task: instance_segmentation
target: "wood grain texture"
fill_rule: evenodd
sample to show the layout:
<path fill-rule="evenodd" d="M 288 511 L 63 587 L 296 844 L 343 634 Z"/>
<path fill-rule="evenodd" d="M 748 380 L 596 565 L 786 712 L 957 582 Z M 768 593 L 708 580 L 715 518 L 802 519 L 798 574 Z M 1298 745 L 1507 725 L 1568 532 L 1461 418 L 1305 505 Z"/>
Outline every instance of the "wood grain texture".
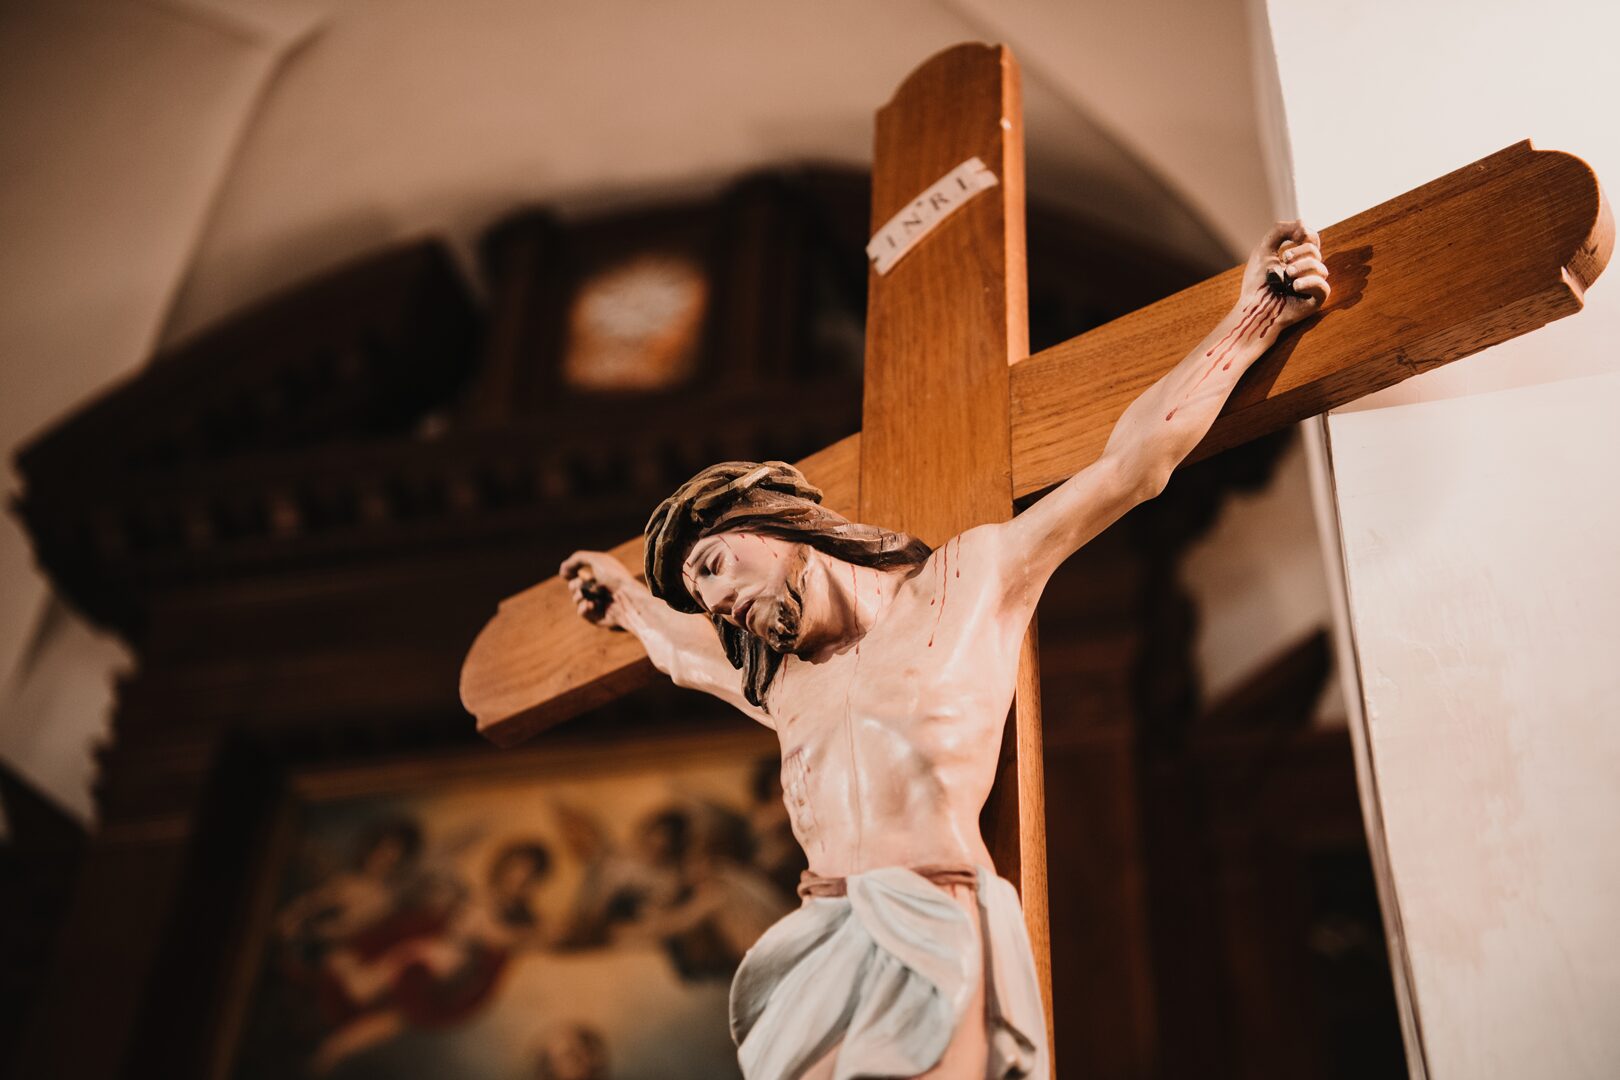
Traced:
<path fill-rule="evenodd" d="M 1526 140 L 1321 231 L 1322 249 L 1332 277 L 1334 294 L 1318 315 L 1292 328 L 1246 375 L 1189 461 L 1229 448 L 1532 330 L 1581 309 L 1584 291 L 1605 267 L 1615 240 L 1611 213 L 1595 176 L 1583 161 L 1565 153 L 1534 150 Z M 1012 388 L 1014 487 L 1020 497 L 1059 482 L 1097 458 L 1117 417 L 1139 394 L 1186 356 L 1236 299 L 1241 268 L 1236 268 L 1039 354 L 1014 367 Z"/>
<path fill-rule="evenodd" d="M 1008 366 L 1028 354 L 1023 225 L 1022 131 L 1016 65 L 1007 49 L 963 44 L 934 57 L 913 72 L 876 116 L 871 227 L 874 233 L 942 176 L 970 157 L 978 156 L 1001 183 L 964 203 L 884 276 L 869 268 L 860 477 L 859 520 L 912 533 L 935 547 L 972 525 L 1009 519 L 1012 512 Z"/>
<path fill-rule="evenodd" d="M 1572 314 L 1613 253 L 1614 227 L 1609 206 L 1589 166 L 1569 154 L 1534 149 L 1524 141 L 1322 231 L 1336 293 L 1320 315 L 1291 330 L 1244 378 L 1194 459 L 1240 443 Z M 1013 492 L 1016 498 L 1046 488 L 1095 460 L 1120 412 L 1195 345 L 1231 304 L 1240 270 L 1234 269 L 1013 365 L 1011 383 Z M 633 640 L 580 626 L 562 584 L 554 579 L 509 599 L 475 643 L 463 671 L 462 700 L 486 735 L 505 746 L 650 679 L 652 671 Z M 800 463 L 833 507 L 851 516 L 856 510 L 861 437 L 853 435 Z"/>
<path fill-rule="evenodd" d="M 477 718 L 480 732 L 499 746 L 516 746 L 541 731 L 646 685 L 658 675 L 635 636 L 589 626 L 578 618 L 563 580 L 554 576 L 501 602 L 496 614 L 474 640 L 461 669 L 460 695 L 463 706 Z M 857 510 L 859 437 L 851 436 L 796 463 L 810 481 L 822 489 L 825 505 L 853 519 Z M 613 548 L 611 553 L 633 571 L 643 566 L 643 538 L 638 536 Z"/>
<path fill-rule="evenodd" d="M 971 157 L 978 157 L 1001 182 L 960 207 L 884 275 L 869 267 L 858 519 L 911 533 L 936 546 L 974 525 L 1011 518 L 1010 367 L 1028 355 L 1021 88 L 1016 60 L 1006 47 L 966 44 L 939 53 L 913 72 L 876 116 L 871 230 L 874 234 L 940 178 Z M 1021 649 L 1014 708 L 1013 767 L 1000 772 L 987 817 L 1017 822 L 1017 829 L 993 829 L 988 839 L 998 871 L 1018 885 L 1051 1029 L 1050 943 L 1038 662 L 1031 633 Z"/>
<path fill-rule="evenodd" d="M 1037 628 L 1032 620 L 1021 647 L 1014 707 L 1015 737 L 1014 782 L 998 784 L 990 801 L 1009 800 L 1016 804 L 1017 845 L 1007 845 L 1018 854 L 1017 881 L 1042 995 L 1051 1059 L 1056 1061 L 1056 1036 L 1053 1005 L 1048 852 L 1046 830 L 1045 756 Z"/>

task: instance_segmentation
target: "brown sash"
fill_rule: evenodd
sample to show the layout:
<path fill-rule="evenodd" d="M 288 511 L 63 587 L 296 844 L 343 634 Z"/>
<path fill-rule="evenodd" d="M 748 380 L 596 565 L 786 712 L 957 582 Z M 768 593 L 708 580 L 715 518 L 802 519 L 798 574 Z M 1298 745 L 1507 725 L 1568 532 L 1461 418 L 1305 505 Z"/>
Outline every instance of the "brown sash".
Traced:
<path fill-rule="evenodd" d="M 910 870 L 942 888 L 961 885 L 976 889 L 978 879 L 978 868 L 967 864 L 912 867 Z M 802 872 L 797 891 L 801 898 L 841 897 L 847 895 L 847 879 L 842 877 L 824 877 L 807 870 Z"/>

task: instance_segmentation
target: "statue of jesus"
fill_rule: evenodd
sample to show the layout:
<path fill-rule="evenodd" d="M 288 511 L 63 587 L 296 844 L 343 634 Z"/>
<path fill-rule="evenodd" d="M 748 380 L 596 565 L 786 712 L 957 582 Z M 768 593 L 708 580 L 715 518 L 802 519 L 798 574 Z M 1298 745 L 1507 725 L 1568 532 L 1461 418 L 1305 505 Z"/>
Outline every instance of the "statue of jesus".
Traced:
<path fill-rule="evenodd" d="M 1045 584 L 1061 562 L 1134 506 L 1160 492 L 1174 468 L 1206 434 L 1236 382 L 1287 327 L 1316 312 L 1330 293 L 1317 235 L 1293 221 L 1277 225 L 1252 252 L 1234 308 L 1186 358 L 1124 411 L 1099 458 L 1010 521 L 973 527 L 934 549 L 902 533 L 849 521 L 819 505 L 821 494 L 790 464 L 727 462 L 702 471 L 657 507 L 646 528 L 644 585 L 610 555 L 579 551 L 560 567 L 583 617 L 637 634 L 655 666 L 678 684 L 718 696 L 776 732 L 780 743 L 782 786 L 795 835 L 809 857 L 798 908 L 764 933 L 739 966 L 731 992 L 731 1026 L 747 1080 L 865 1077 L 1046 1078 L 1050 1070 L 1039 987 L 1016 891 L 996 874 L 978 824 L 991 787 L 1015 685 L 1020 644 Z"/>

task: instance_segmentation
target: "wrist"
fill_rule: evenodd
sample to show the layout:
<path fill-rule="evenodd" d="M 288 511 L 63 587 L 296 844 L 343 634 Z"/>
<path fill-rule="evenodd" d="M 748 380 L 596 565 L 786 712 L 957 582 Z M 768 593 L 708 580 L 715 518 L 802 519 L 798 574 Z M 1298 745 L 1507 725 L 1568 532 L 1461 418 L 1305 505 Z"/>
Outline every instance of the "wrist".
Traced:
<path fill-rule="evenodd" d="M 653 657 L 656 665 L 662 670 L 666 669 L 666 658 L 660 655 L 666 648 L 673 649 L 671 616 L 676 616 L 676 612 L 639 582 L 632 579 L 618 595 L 615 614 L 617 624 L 637 638 Z"/>
<path fill-rule="evenodd" d="M 614 591 L 614 608 L 616 608 L 617 621 L 626 629 L 640 636 L 647 623 L 646 603 L 654 599 L 648 590 L 632 579 L 626 581 Z"/>
<path fill-rule="evenodd" d="M 1252 291 L 1238 301 L 1219 329 L 1219 333 L 1235 346 L 1235 351 L 1252 360 L 1265 352 L 1277 340 L 1285 326 L 1286 305 L 1282 298 L 1273 295 L 1269 288 L 1263 286 Z"/>

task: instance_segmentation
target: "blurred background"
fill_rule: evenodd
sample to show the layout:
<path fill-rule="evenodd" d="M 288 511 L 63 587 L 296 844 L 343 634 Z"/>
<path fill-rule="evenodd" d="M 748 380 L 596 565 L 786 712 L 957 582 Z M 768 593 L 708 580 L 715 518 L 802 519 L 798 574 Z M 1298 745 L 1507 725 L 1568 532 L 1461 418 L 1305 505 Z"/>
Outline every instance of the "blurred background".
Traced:
<path fill-rule="evenodd" d="M 456 700 L 460 658 L 499 600 L 549 575 L 567 552 L 624 540 L 674 485 L 712 460 L 796 458 L 859 428 L 872 113 L 916 64 L 963 39 L 1008 42 L 1022 63 L 1028 157 L 1031 348 L 1042 349 L 1223 270 L 1300 204 L 1282 101 L 1320 109 L 1299 43 L 1319 32 L 1246 0 L 1119 5 L 943 0 L 816 4 L 342 0 L 61 0 L 0 6 L 0 417 L 12 511 L 0 525 L 0 1050 L 21 1077 L 707 1077 L 731 1075 L 723 986 L 743 948 L 789 904 L 797 867 L 766 740 L 707 700 L 659 686 L 572 721 L 515 752 L 485 746 Z M 1140 1077 L 1397 1076 L 1407 1071 L 1396 989 L 1356 783 L 1361 684 L 1335 671 L 1349 639 L 1331 480 L 1315 431 L 1275 436 L 1192 467 L 1063 569 L 1040 610 L 1059 1074 Z M 1491 133 L 1407 182 L 1353 188 L 1340 217 L 1506 144 Z"/>

